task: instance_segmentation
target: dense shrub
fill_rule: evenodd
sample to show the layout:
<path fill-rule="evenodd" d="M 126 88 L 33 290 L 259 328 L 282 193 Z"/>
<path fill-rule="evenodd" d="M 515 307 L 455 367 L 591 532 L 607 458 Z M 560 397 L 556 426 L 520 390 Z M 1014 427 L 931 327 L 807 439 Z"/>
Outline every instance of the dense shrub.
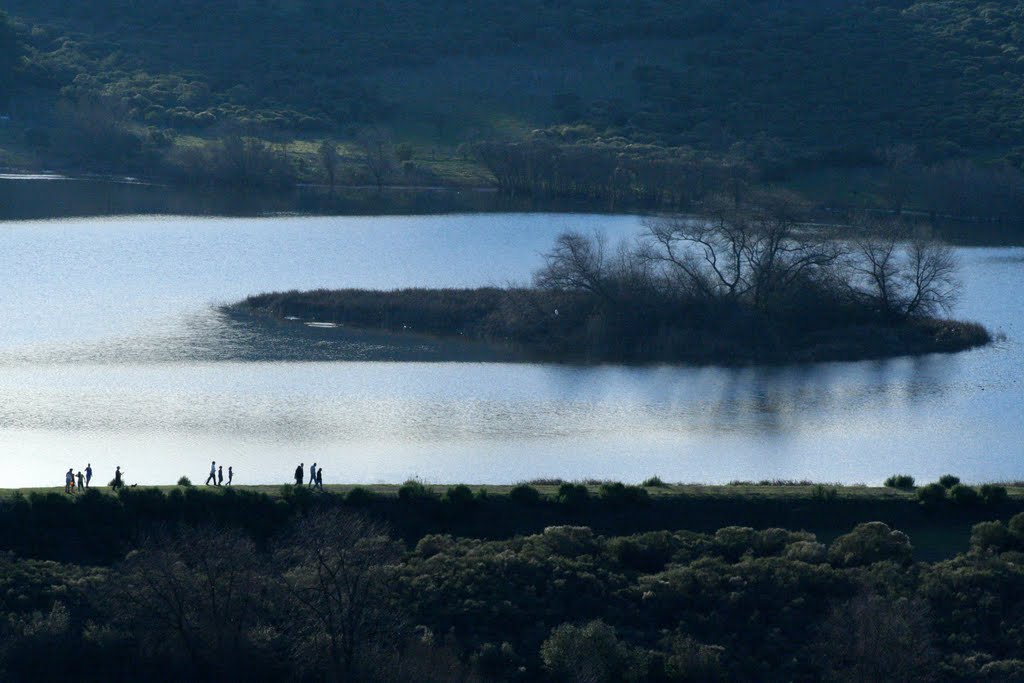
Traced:
<path fill-rule="evenodd" d="M 576 557 L 582 555 L 588 555 L 596 552 L 599 546 L 596 538 L 589 527 L 564 525 L 547 527 L 540 536 L 531 537 L 549 552 L 563 557 Z"/>
<path fill-rule="evenodd" d="M 669 486 L 658 476 L 654 476 L 647 479 L 642 482 L 642 486 L 646 488 L 661 487 L 665 487 Z"/>
<path fill-rule="evenodd" d="M 178 479 L 177 485 L 183 487 L 191 487 L 192 483 L 187 476 L 183 476 Z"/>
<path fill-rule="evenodd" d="M 630 570 L 651 573 L 662 570 L 671 560 L 679 545 L 676 538 L 669 531 L 655 531 L 628 537 L 616 538 L 608 541 L 608 549 L 612 556 L 622 565 Z"/>
<path fill-rule="evenodd" d="M 1024 513 L 1019 513 L 1011 518 L 1008 523 L 1008 529 L 1013 535 L 1019 539 L 1024 540 Z"/>
<path fill-rule="evenodd" d="M 934 506 L 940 504 L 946 500 L 947 496 L 947 489 L 940 484 L 936 483 L 932 483 L 925 486 L 917 491 L 918 498 L 923 505 L 928 506 Z"/>
<path fill-rule="evenodd" d="M 981 679 L 985 681 L 997 681 L 1001 683 L 1024 683 L 1024 660 L 1018 659 L 1010 659 L 1008 660 L 1002 660 L 986 663 L 980 670 Z"/>
<path fill-rule="evenodd" d="M 950 474 L 946 474 L 941 476 L 937 482 L 947 489 L 951 489 L 955 486 L 961 483 L 960 478 Z"/>
<path fill-rule="evenodd" d="M 584 484 L 564 483 L 559 486 L 557 497 L 558 501 L 568 506 L 575 507 L 581 506 L 588 502 L 590 497 L 588 488 Z"/>
<path fill-rule="evenodd" d="M 753 553 L 753 547 L 758 537 L 758 532 L 752 528 L 748 527 L 731 526 L 720 529 L 715 533 L 713 537 L 716 548 L 720 554 L 728 560 L 733 562 L 738 561 L 744 553 Z"/>
<path fill-rule="evenodd" d="M 885 561 L 892 561 L 904 564 L 910 560 L 912 552 L 910 540 L 903 532 L 891 530 L 889 526 L 881 522 L 870 522 L 857 525 L 850 533 L 837 538 L 829 548 L 828 557 L 832 564 L 842 567 L 860 566 Z"/>
<path fill-rule="evenodd" d="M 556 627 L 541 646 L 541 658 L 547 671 L 558 680 L 582 681 L 597 683 L 622 681 L 629 668 L 629 649 L 618 639 L 615 629 L 599 619 L 580 626 L 566 624 Z"/>
<path fill-rule="evenodd" d="M 509 500 L 518 505 L 528 506 L 537 505 L 541 500 L 541 493 L 535 488 L 525 484 L 521 484 L 512 488 L 508 493 Z"/>
<path fill-rule="evenodd" d="M 436 498 L 437 496 L 421 482 L 417 480 L 408 480 L 398 489 L 398 496 L 399 500 L 409 502 L 421 500 L 431 500 Z"/>
<path fill-rule="evenodd" d="M 671 681 L 698 681 L 711 683 L 726 679 L 726 671 L 721 661 L 725 649 L 720 646 L 706 645 L 699 643 L 690 636 L 676 633 L 669 641 L 669 653 L 665 663 L 665 673 Z"/>
<path fill-rule="evenodd" d="M 361 486 L 354 486 L 346 495 L 345 500 L 347 504 L 358 507 L 366 506 L 379 497 L 370 490 Z"/>
<path fill-rule="evenodd" d="M 798 541 L 787 546 L 785 550 L 784 556 L 788 559 L 804 562 L 811 564 L 818 564 L 826 562 L 828 558 L 827 548 L 824 544 L 814 541 Z"/>
<path fill-rule="evenodd" d="M 980 503 L 981 497 L 977 490 L 972 487 L 960 484 L 956 484 L 949 489 L 949 497 L 956 504 L 964 506 L 971 506 Z"/>
<path fill-rule="evenodd" d="M 644 488 L 635 486 L 629 486 L 619 482 L 603 483 L 599 489 L 599 494 L 602 500 L 611 505 L 633 505 L 647 502 L 649 498 L 649 494 Z"/>
<path fill-rule="evenodd" d="M 985 484 L 980 487 L 979 492 L 985 503 L 993 506 L 1005 504 L 1008 499 L 1008 493 L 1006 487 L 998 484 Z"/>
<path fill-rule="evenodd" d="M 885 480 L 884 485 L 887 487 L 895 488 L 903 490 L 912 490 L 915 485 L 914 477 L 907 475 L 893 475 Z"/>
<path fill-rule="evenodd" d="M 972 528 L 970 543 L 973 549 L 1000 552 L 1008 548 L 1012 542 L 1012 536 L 1006 526 L 1001 521 L 992 521 L 975 524 Z"/>
<path fill-rule="evenodd" d="M 447 489 L 444 499 L 447 503 L 457 507 L 466 507 L 472 504 L 474 497 L 472 490 L 467 486 L 462 484 Z"/>

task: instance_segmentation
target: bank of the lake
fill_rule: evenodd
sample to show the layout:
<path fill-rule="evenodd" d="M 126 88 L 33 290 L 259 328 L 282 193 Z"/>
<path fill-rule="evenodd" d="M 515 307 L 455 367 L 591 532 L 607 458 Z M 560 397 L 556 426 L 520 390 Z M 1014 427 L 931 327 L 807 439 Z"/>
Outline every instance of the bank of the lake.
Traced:
<path fill-rule="evenodd" d="M 912 536 L 915 558 L 934 562 L 967 550 L 973 524 L 1024 512 L 1024 486 L 1019 482 L 982 486 L 959 485 L 934 495 L 939 485 L 906 489 L 797 482 L 737 482 L 729 485 L 669 484 L 653 478 L 645 487 L 614 482 L 545 480 L 505 485 L 447 485 L 410 481 L 403 484 L 328 484 L 321 493 L 304 485 L 126 487 L 119 494 L 108 487 L 94 487 L 86 494 L 67 495 L 60 487 L 0 489 L 0 525 L 9 548 L 27 556 L 51 559 L 98 561 L 116 554 L 151 525 L 202 524 L 235 525 L 262 539 L 280 532 L 294 516 L 314 509 L 342 507 L 382 521 L 411 546 L 429 534 L 496 539 L 538 533 L 553 525 L 586 526 L 603 535 L 614 536 L 673 529 L 710 533 L 725 527 L 776 528 L 810 531 L 827 543 L 861 523 L 881 521 Z M 89 548 L 64 546 L 64 533 L 86 533 L 95 543 Z M 103 529 L 95 529 L 98 514 L 106 521 Z"/>

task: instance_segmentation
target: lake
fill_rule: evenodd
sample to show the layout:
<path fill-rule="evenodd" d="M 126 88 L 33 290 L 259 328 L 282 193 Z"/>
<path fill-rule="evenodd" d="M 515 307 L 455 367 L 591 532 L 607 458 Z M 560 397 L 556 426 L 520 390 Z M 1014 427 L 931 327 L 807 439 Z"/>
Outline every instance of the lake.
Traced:
<path fill-rule="evenodd" d="M 617 479 L 633 483 L 656 474 L 666 481 L 721 482 L 778 478 L 876 484 L 897 471 L 927 482 L 948 471 L 970 482 L 1024 479 L 1024 247 L 959 247 L 964 292 L 954 316 L 979 321 L 1006 338 L 987 348 L 954 355 L 765 368 L 575 366 L 552 364 L 435 361 L 430 344 L 380 335 L 340 341 L 327 329 L 273 337 L 221 315 L 215 307 L 261 291 L 326 287 L 478 286 L 526 283 L 559 232 L 571 228 L 625 238 L 642 230 L 636 216 L 553 214 L 460 214 L 412 216 L 225 218 L 134 216 L 0 222 L 0 488 L 62 484 L 64 471 L 91 463 L 103 484 L 120 464 L 129 483 L 171 484 L 184 474 L 201 484 L 212 460 L 234 467 L 237 484 L 287 482 L 297 463 L 319 462 L 327 482 L 399 482 L 414 476 L 430 482 L 505 483 L 541 477 Z"/>

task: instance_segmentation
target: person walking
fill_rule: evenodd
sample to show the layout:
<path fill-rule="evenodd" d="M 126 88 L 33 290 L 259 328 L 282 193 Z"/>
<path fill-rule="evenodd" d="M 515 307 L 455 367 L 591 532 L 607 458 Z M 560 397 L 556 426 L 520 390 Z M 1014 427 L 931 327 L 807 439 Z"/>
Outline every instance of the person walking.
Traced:
<path fill-rule="evenodd" d="M 65 493 L 72 493 L 73 481 L 73 469 L 70 467 L 65 476 Z"/>
<path fill-rule="evenodd" d="M 232 483 L 233 477 L 233 467 L 229 465 L 228 474 L 228 479 L 227 484 L 229 487 Z"/>
<path fill-rule="evenodd" d="M 119 466 L 117 466 L 115 472 L 112 487 L 115 491 L 119 489 L 123 486 L 122 473 Z"/>
<path fill-rule="evenodd" d="M 300 465 L 296 469 L 294 474 L 295 482 L 295 486 L 301 486 L 303 482 L 304 470 L 304 463 L 300 463 Z"/>
<path fill-rule="evenodd" d="M 214 486 L 216 484 L 216 465 L 215 461 L 212 461 L 211 464 L 210 472 L 206 481 L 204 485 L 211 485 L 212 481 Z"/>
<path fill-rule="evenodd" d="M 83 474 L 80 470 L 77 474 L 77 483 L 79 492 L 84 492 L 85 488 L 85 483 Z"/>
<path fill-rule="evenodd" d="M 85 485 L 87 489 L 90 485 L 93 473 L 91 467 L 91 463 L 88 463 L 85 472 Z"/>
<path fill-rule="evenodd" d="M 322 468 L 318 468 L 316 476 L 316 487 L 321 491 L 323 491 Z"/>
<path fill-rule="evenodd" d="M 308 485 L 310 487 L 315 487 L 316 483 L 317 463 L 314 462 L 310 468 L 310 473 Z"/>
<path fill-rule="evenodd" d="M 216 485 L 221 486 L 223 482 L 224 477 L 223 472 L 223 467 L 219 466 L 217 474 L 217 481 Z"/>

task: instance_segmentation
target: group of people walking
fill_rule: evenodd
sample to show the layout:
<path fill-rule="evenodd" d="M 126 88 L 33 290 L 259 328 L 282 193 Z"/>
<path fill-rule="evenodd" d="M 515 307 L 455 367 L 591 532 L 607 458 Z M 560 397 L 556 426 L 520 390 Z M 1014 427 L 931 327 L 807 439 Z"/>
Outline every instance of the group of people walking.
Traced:
<path fill-rule="evenodd" d="M 90 463 L 86 466 L 85 470 L 75 473 L 73 468 L 69 468 L 65 476 L 65 492 L 71 494 L 82 491 L 90 487 L 93 471 Z M 209 486 L 224 486 L 224 470 L 222 465 L 218 466 L 216 461 L 212 461 L 207 479 L 205 484 Z M 308 488 L 323 490 L 323 470 L 314 463 L 309 467 Z M 305 468 L 304 463 L 300 463 L 295 470 L 295 486 L 302 486 L 305 478 Z M 111 487 L 116 490 L 124 486 L 121 469 L 117 465 Z M 232 485 L 233 477 L 233 466 L 228 466 L 226 486 Z"/>
<path fill-rule="evenodd" d="M 84 473 L 80 470 L 75 475 L 73 468 L 69 468 L 65 476 L 65 493 L 72 494 L 76 493 L 76 482 L 77 484 L 77 491 L 81 492 L 90 487 L 92 476 L 92 470 L 90 462 L 85 469 Z"/>
<path fill-rule="evenodd" d="M 212 460 L 209 475 L 205 483 L 208 485 L 221 486 L 224 482 L 224 477 L 223 466 L 217 466 L 215 461 Z M 228 476 L 227 485 L 231 486 L 233 478 L 233 466 L 228 466 Z"/>
<path fill-rule="evenodd" d="M 83 471 L 74 472 L 73 468 L 69 468 L 65 475 L 65 493 L 72 494 L 83 492 L 91 486 L 91 480 L 93 477 L 93 470 L 89 462 Z M 115 470 L 114 477 L 111 483 L 111 488 L 116 490 L 124 486 L 122 477 L 122 473 L 118 465 Z"/>
<path fill-rule="evenodd" d="M 309 476 L 308 487 L 323 491 L 322 468 L 317 468 L 317 463 L 313 463 L 309 469 Z M 305 472 L 304 463 L 300 463 L 296 468 L 294 476 L 296 486 L 302 486 Z"/>

